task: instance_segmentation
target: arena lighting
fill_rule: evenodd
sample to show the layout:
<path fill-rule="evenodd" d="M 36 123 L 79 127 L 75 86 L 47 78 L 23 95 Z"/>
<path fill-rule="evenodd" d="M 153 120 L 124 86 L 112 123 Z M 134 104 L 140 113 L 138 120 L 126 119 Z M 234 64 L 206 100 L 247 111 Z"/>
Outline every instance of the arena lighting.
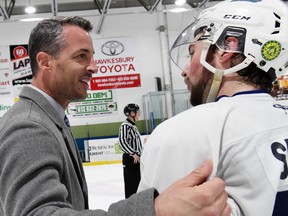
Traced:
<path fill-rule="evenodd" d="M 29 14 L 35 13 L 36 12 L 36 8 L 32 6 L 28 6 L 25 8 L 25 12 Z"/>
<path fill-rule="evenodd" d="M 186 0 L 175 0 L 175 4 L 178 5 L 184 5 L 186 2 Z"/>
<path fill-rule="evenodd" d="M 175 9 L 171 9 L 170 12 L 175 13 L 179 13 L 189 11 L 185 8 L 173 8 Z"/>
<path fill-rule="evenodd" d="M 18 21 L 25 22 L 29 22 L 36 21 L 40 21 L 44 19 L 45 18 L 23 18 L 25 19 L 21 19 Z"/>
<path fill-rule="evenodd" d="M 36 12 L 36 8 L 35 7 L 30 5 L 30 0 L 29 1 L 29 5 L 25 8 L 25 12 L 29 14 L 35 13 Z"/>

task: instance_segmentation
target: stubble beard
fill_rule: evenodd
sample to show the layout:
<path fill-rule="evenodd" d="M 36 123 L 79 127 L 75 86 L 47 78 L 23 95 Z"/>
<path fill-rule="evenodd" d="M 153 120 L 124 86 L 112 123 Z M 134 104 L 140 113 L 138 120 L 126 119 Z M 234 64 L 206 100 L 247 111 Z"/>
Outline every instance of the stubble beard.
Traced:
<path fill-rule="evenodd" d="M 196 106 L 207 102 L 206 101 L 208 95 L 209 89 L 210 91 L 213 75 L 213 73 L 212 73 L 205 68 L 204 68 L 202 73 L 202 77 L 200 79 L 197 84 L 191 85 L 190 92 L 191 92 L 190 97 L 190 102 L 192 106 Z"/>

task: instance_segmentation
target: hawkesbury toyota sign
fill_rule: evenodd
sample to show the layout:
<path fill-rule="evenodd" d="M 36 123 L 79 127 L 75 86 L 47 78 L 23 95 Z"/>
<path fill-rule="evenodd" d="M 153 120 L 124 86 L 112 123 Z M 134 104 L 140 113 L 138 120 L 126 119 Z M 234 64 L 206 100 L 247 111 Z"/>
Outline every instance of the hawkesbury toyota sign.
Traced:
<path fill-rule="evenodd" d="M 95 62 L 98 67 L 98 71 L 94 74 L 92 79 L 90 83 L 91 90 L 99 90 L 120 88 L 124 88 L 141 87 L 141 78 L 139 68 L 138 58 L 136 49 L 137 45 L 131 38 L 121 38 L 121 40 L 99 40 L 96 41 L 96 46 L 95 50 L 101 50 L 101 52 L 96 52 L 95 57 Z"/>

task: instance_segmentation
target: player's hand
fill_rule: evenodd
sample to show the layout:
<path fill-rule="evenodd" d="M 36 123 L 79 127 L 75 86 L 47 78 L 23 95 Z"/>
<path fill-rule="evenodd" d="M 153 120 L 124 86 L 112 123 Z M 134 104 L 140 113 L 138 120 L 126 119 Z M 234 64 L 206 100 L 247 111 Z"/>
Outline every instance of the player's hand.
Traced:
<path fill-rule="evenodd" d="M 215 177 L 211 181 L 204 182 L 208 177 L 212 170 L 212 161 L 205 161 L 200 167 L 195 170 L 185 177 L 179 180 L 173 184 L 162 193 L 155 199 L 155 216 L 203 216 L 207 215 L 212 216 L 229 216 L 231 212 L 231 208 L 227 203 L 228 196 L 225 190 L 225 185 L 224 181 L 219 178 Z"/>

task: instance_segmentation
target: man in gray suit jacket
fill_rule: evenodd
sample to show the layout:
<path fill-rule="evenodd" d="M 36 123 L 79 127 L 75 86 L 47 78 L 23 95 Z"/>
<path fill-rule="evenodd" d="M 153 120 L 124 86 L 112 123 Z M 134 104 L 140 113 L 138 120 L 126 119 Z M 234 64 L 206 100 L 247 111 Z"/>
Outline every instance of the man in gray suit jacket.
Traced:
<path fill-rule="evenodd" d="M 111 205 L 108 212 L 101 210 L 88 210 L 88 195 L 87 186 L 78 150 L 68 124 L 65 124 L 65 110 L 71 100 L 86 98 L 92 74 L 98 70 L 93 58 L 94 51 L 91 37 L 89 33 L 92 29 L 90 22 L 80 17 L 57 17 L 42 21 L 32 30 L 29 41 L 29 53 L 33 77 L 31 86 L 24 87 L 20 94 L 20 100 L 2 117 L 0 125 L 0 216 L 22 216 L 81 215 L 154 215 L 158 216 L 181 215 L 229 215 L 230 207 L 226 204 L 227 198 L 224 182 L 220 178 L 215 178 L 199 186 L 193 187 L 205 181 L 212 169 L 212 165 L 209 161 L 191 174 L 177 182 L 161 194 L 152 188 L 132 196 L 128 199 Z"/>

